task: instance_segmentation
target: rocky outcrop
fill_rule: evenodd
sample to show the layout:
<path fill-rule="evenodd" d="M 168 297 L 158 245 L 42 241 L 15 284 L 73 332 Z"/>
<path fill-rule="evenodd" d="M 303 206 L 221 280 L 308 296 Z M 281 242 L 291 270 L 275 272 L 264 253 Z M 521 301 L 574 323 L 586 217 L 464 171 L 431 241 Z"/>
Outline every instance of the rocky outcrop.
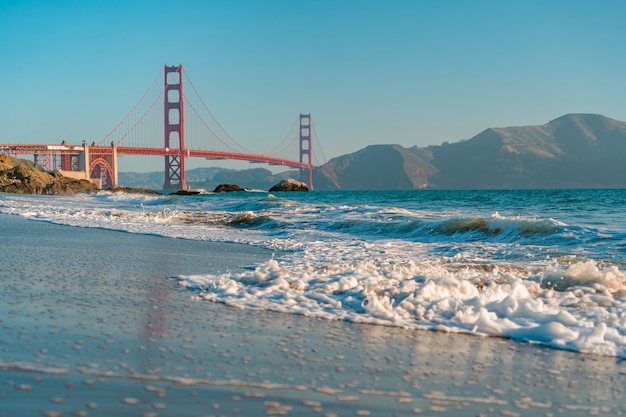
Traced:
<path fill-rule="evenodd" d="M 43 172 L 35 168 L 30 168 L 25 165 L 3 155 L 0 159 L 0 192 L 24 194 L 70 195 L 78 193 L 90 193 L 99 191 L 99 187 L 87 180 L 79 180 L 66 177 L 57 172 L 51 173 Z"/>
<path fill-rule="evenodd" d="M 168 194 L 171 195 L 175 195 L 188 196 L 201 194 L 201 191 L 197 190 L 179 190 Z"/>
<path fill-rule="evenodd" d="M 288 179 L 279 182 L 279 183 L 273 186 L 269 190 L 269 192 L 290 192 L 294 191 L 299 192 L 308 192 L 309 190 L 308 186 L 304 183 L 293 179 Z"/>
<path fill-rule="evenodd" d="M 13 166 L 12 160 L 8 156 L 2 155 L 0 155 L 0 171 L 1 171 L 12 168 Z"/>
<path fill-rule="evenodd" d="M 245 189 L 237 185 L 233 184 L 220 184 L 215 188 L 213 192 L 215 193 L 230 192 L 245 191 Z"/>

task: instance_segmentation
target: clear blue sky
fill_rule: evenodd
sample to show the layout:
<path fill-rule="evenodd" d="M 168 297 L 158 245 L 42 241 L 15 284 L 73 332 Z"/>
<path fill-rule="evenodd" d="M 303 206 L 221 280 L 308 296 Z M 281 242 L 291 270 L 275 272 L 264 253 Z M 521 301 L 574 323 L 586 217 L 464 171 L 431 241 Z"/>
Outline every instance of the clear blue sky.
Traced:
<path fill-rule="evenodd" d="M 0 112 L 0 143 L 58 142 L 64 139 L 72 143 L 102 139 L 139 99 L 165 64 L 182 65 L 218 121 L 243 145 L 262 154 L 280 142 L 300 113 L 311 113 L 319 140 L 327 159 L 356 151 L 370 144 L 395 143 L 408 147 L 454 142 L 474 136 L 485 128 L 545 123 L 566 113 L 596 113 L 626 121 L 626 1 L 444 0 L 371 1 L 323 0 L 300 1 L 250 0 L 165 1 L 157 0 L 57 1 L 0 0 L 0 55 L 2 64 Z M 136 171 L 161 169 L 162 160 L 133 167 Z"/>

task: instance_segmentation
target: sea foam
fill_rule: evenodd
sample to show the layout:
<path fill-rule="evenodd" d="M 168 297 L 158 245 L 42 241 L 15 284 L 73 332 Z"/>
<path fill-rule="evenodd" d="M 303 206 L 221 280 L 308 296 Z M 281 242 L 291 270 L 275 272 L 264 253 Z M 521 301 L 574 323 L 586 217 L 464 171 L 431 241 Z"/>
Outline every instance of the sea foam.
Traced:
<path fill-rule="evenodd" d="M 218 275 L 178 276 L 179 284 L 198 292 L 199 298 L 242 308 L 256 308 L 328 319 L 395 326 L 410 329 L 423 329 L 505 337 L 574 351 L 622 357 L 626 356 L 626 343 L 622 294 L 624 290 L 624 275 L 612 267 L 602 270 L 590 261 L 572 264 L 563 269 L 556 264 L 536 275 L 525 275 L 518 271 L 494 270 L 487 272 L 481 269 L 448 270 L 445 265 L 414 263 L 377 265 L 370 262 L 335 264 L 323 268 L 295 266 L 274 259 L 258 266 L 255 270 Z M 559 290 L 545 286 L 545 276 L 568 276 L 573 285 Z"/>
<path fill-rule="evenodd" d="M 69 226 L 92 227 L 186 239 L 241 243 L 280 251 L 280 255 L 267 262 L 245 268 L 218 275 L 211 271 L 195 276 L 177 276 L 180 284 L 194 292 L 194 297 L 242 308 L 264 309 L 334 320 L 502 337 L 569 350 L 622 357 L 626 357 L 626 279 L 623 272 L 626 229 L 612 211 L 587 221 L 577 206 L 557 208 L 547 203 L 544 214 L 539 209 L 545 200 L 533 201 L 533 213 L 523 213 L 524 207 L 486 206 L 466 200 L 461 208 L 458 201 L 419 201 L 426 193 L 415 193 L 415 202 L 403 196 L 404 206 L 390 206 L 392 198 L 371 194 L 366 204 L 356 201 L 368 195 L 360 194 L 350 201 L 350 194 L 316 194 L 287 198 L 261 193 L 246 193 L 242 196 L 203 195 L 192 198 L 101 193 L 90 196 L 48 198 L 44 196 L 0 196 L 0 213 L 13 214 Z M 614 228 L 599 226 L 614 222 Z"/>

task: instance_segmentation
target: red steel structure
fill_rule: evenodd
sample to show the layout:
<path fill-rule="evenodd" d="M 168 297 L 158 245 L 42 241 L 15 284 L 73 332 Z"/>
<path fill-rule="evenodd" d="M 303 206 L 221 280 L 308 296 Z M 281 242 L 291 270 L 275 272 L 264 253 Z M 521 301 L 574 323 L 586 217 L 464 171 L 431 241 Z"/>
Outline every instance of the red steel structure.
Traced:
<path fill-rule="evenodd" d="M 311 121 L 311 113 L 307 114 L 300 114 L 299 152 L 299 163 L 311 165 L 312 164 L 311 129 L 312 128 Z M 304 168 L 300 168 L 300 181 L 305 182 L 312 185 L 312 170 L 308 169 L 308 179 L 307 176 L 307 170 Z"/>
<path fill-rule="evenodd" d="M 115 163 L 110 161 L 115 153 L 119 155 L 152 156 L 189 157 L 220 160 L 235 160 L 284 166 L 310 171 L 316 168 L 312 165 L 304 162 L 287 160 L 259 154 L 251 154 L 205 150 L 184 150 L 160 148 L 112 146 L 85 146 L 89 149 L 90 155 L 98 155 L 97 159 L 89 163 L 89 178 L 102 180 L 102 186 L 106 188 L 118 186 L 115 176 Z M 52 156 L 69 154 L 78 156 L 86 148 L 82 146 L 71 146 L 36 144 L 0 144 L 0 154 L 12 156 L 27 155 Z M 312 182 L 308 185 L 313 189 Z"/>
<path fill-rule="evenodd" d="M 0 154 L 12 156 L 33 155 L 36 162 L 42 164 L 46 170 L 84 171 L 86 178 L 101 180 L 103 188 L 117 187 L 117 155 L 154 156 L 163 156 L 165 160 L 165 169 L 164 190 L 185 190 L 187 187 L 185 179 L 185 157 L 224 160 L 236 160 L 285 166 L 299 169 L 301 181 L 306 182 L 313 190 L 312 175 L 313 170 L 311 133 L 312 129 L 311 114 L 300 114 L 299 141 L 299 157 L 298 161 L 261 154 L 203 149 L 189 149 L 185 147 L 184 103 L 183 86 L 183 66 L 165 66 L 164 107 L 164 147 L 124 146 L 123 140 L 128 136 L 124 134 L 121 139 L 109 146 L 93 143 L 89 146 L 84 140 L 82 145 L 71 145 L 64 142 L 59 145 L 41 144 L 0 144 Z M 133 128 L 138 124 L 140 120 L 133 124 Z"/>
<path fill-rule="evenodd" d="M 83 149 L 82 146 L 69 145 L 64 142 L 59 145 L 26 144 L 14 145 L 0 145 L 0 154 L 5 154 L 9 156 L 18 156 L 24 154 L 33 155 L 34 162 L 41 165 L 46 171 L 63 170 L 71 171 L 79 169 L 78 164 L 78 156 Z"/>
<path fill-rule="evenodd" d="M 184 136 L 184 111 L 183 88 L 183 69 L 182 65 L 168 67 L 167 64 L 164 68 L 165 82 L 164 107 L 164 146 L 166 150 L 175 149 L 174 154 L 170 155 L 165 155 L 165 172 L 164 189 L 168 190 L 172 189 L 185 190 L 186 188 L 184 161 L 185 161 L 184 154 L 185 147 Z"/>

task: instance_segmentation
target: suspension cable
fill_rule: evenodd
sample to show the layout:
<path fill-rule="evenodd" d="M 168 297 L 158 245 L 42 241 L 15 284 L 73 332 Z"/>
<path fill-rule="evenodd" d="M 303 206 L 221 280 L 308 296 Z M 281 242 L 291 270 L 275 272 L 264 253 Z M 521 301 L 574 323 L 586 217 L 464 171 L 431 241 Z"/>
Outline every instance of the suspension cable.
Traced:
<path fill-rule="evenodd" d="M 116 143 L 116 145 L 119 145 L 135 128 L 145 117 L 153 108 L 163 95 L 169 84 L 166 84 L 162 91 L 161 92 L 155 99 L 151 104 L 149 107 L 142 115 L 130 128 Z"/>
<path fill-rule="evenodd" d="M 321 154 L 323 159 L 322 163 L 318 165 L 326 164 L 327 160 L 324 154 L 320 142 L 319 144 L 319 140 L 315 127 L 315 125 L 313 125 L 313 133 L 315 137 L 315 142 L 317 146 L 317 147 Z"/>
<path fill-rule="evenodd" d="M 223 128 L 219 122 L 208 108 L 208 107 L 196 89 L 195 86 L 185 71 L 185 77 L 191 86 L 196 95 L 199 99 L 204 108 L 216 124 L 227 137 L 235 144 L 241 149 L 252 154 L 256 154 L 253 152 L 248 149 L 240 144 Z M 202 119 L 199 115 L 200 119 Z"/>
<path fill-rule="evenodd" d="M 116 126 L 101 140 L 98 143 L 101 147 L 105 142 L 130 116 L 137 108 L 154 86 L 165 70 L 163 68 L 157 75 L 153 81 L 150 86 L 136 104 Z"/>
<path fill-rule="evenodd" d="M 217 138 L 217 140 L 229 149 L 233 151 L 237 151 L 239 149 L 234 148 L 230 145 L 223 141 L 216 133 L 205 121 L 198 113 L 196 109 L 193 105 L 188 99 L 186 96 L 185 99 L 187 103 L 202 124 L 203 125 Z"/>
<path fill-rule="evenodd" d="M 285 137 L 273 148 L 265 153 L 265 155 L 277 155 L 285 151 L 286 147 L 292 144 L 294 140 L 292 135 L 297 125 L 299 120 L 295 119 L 293 124 L 291 128 Z"/>

